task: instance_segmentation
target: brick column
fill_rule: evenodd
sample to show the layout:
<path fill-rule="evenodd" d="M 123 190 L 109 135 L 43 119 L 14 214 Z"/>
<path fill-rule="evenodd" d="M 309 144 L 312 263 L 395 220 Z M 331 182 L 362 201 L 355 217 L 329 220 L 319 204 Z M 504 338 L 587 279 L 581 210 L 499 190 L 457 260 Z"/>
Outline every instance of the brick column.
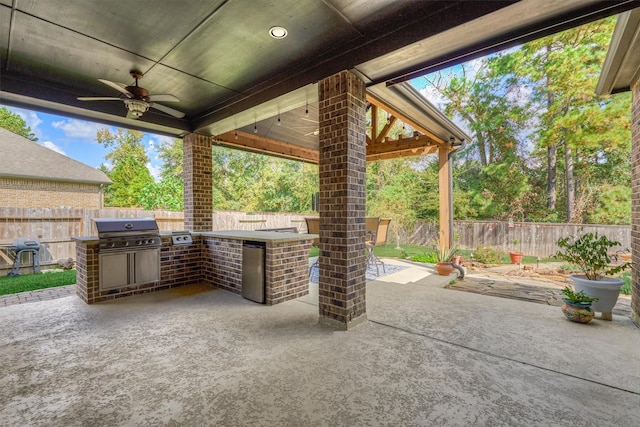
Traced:
<path fill-rule="evenodd" d="M 632 317 L 636 322 L 640 323 L 640 78 L 631 84 L 632 92 L 632 229 L 631 233 L 633 265 L 632 274 L 632 299 L 631 303 Z"/>
<path fill-rule="evenodd" d="M 319 82 L 319 156 L 320 194 L 319 203 L 320 225 L 320 252 L 319 301 L 320 321 L 340 329 L 348 329 L 366 320 L 365 281 L 365 250 L 364 245 L 365 223 L 366 125 L 365 121 L 366 107 L 366 89 L 364 83 L 352 73 L 344 71 Z"/>
<path fill-rule="evenodd" d="M 184 191 L 184 215 L 185 229 L 191 231 L 211 231 L 213 210 L 212 201 L 212 178 L 211 174 L 212 164 L 212 137 L 195 134 L 188 134 L 183 141 L 183 169 Z"/>

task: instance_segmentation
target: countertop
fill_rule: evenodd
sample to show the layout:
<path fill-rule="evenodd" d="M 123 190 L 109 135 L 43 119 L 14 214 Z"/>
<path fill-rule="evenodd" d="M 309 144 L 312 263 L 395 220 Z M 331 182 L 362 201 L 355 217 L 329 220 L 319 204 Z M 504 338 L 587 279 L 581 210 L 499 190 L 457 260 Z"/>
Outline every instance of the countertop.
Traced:
<path fill-rule="evenodd" d="M 297 241 L 310 240 L 320 238 L 317 234 L 294 233 L 288 232 L 255 231 L 231 230 L 225 230 L 224 231 L 202 232 L 197 233 L 206 237 L 214 237 L 265 242 L 292 242 Z"/>
<path fill-rule="evenodd" d="M 199 235 L 207 237 L 214 237 L 264 242 L 291 242 L 307 240 L 318 239 L 320 235 L 314 234 L 284 232 L 260 231 L 242 230 L 220 230 L 222 231 L 200 232 L 192 232 L 191 234 L 195 236 Z M 72 240 L 86 244 L 99 242 L 98 236 L 76 236 L 71 238 Z M 161 236 L 171 235 L 171 232 L 160 232 Z"/>

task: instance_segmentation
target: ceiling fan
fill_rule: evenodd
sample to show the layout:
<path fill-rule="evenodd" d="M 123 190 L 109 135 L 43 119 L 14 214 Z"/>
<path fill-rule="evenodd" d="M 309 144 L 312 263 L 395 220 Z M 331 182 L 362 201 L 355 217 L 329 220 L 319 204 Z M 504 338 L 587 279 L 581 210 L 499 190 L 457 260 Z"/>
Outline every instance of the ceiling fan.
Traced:
<path fill-rule="evenodd" d="M 179 102 L 179 99 L 170 94 L 150 95 L 148 91 L 138 85 L 138 80 L 144 77 L 142 73 L 134 70 L 130 72 L 131 76 L 135 79 L 135 86 L 129 86 L 125 84 L 102 79 L 97 79 L 102 83 L 119 91 L 122 95 L 119 97 L 78 97 L 77 99 L 81 101 L 109 101 L 116 100 L 123 101 L 128 111 L 126 118 L 137 119 L 143 115 L 149 108 L 153 108 L 168 114 L 177 118 L 181 118 L 186 115 L 182 112 L 174 109 L 157 103 L 158 101 L 165 102 Z"/>

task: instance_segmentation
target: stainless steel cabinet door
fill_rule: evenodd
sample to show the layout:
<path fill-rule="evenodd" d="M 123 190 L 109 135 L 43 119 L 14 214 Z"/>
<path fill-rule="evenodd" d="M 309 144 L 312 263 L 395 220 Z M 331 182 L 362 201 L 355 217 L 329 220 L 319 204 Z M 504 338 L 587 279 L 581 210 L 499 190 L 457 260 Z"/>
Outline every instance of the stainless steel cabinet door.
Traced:
<path fill-rule="evenodd" d="M 134 276 L 132 282 L 139 284 L 160 281 L 160 253 L 159 249 L 151 249 L 149 250 L 140 250 L 130 255 L 136 259 L 134 263 L 135 267 Z"/>
<path fill-rule="evenodd" d="M 129 284 L 129 262 L 128 253 L 126 253 L 101 254 L 99 258 L 100 267 L 100 289 L 104 290 L 125 287 Z"/>

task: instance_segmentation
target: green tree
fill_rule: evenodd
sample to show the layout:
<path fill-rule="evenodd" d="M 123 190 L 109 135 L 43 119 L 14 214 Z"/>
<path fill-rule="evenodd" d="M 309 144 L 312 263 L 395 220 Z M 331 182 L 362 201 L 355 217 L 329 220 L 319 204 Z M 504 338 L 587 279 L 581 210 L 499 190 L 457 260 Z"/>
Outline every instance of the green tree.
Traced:
<path fill-rule="evenodd" d="M 600 196 L 602 190 L 616 194 L 615 200 L 629 209 L 630 205 L 622 188 L 630 186 L 630 95 L 600 98 L 595 96 L 595 88 L 614 23 L 614 17 L 603 20 L 524 44 L 521 48 L 499 54 L 474 63 L 476 67 L 471 69 L 469 65 L 454 68 L 448 77 L 438 74 L 426 77 L 445 99 L 445 112 L 451 117 L 458 117 L 468 122 L 473 138 L 455 164 L 461 169 L 454 174 L 456 190 L 467 192 L 463 199 L 470 203 L 467 213 L 481 218 L 505 216 L 516 209 L 526 218 L 552 221 L 617 222 L 629 217 L 616 209 L 604 208 L 605 197 Z M 622 186 L 614 191 L 610 185 Z"/>
<path fill-rule="evenodd" d="M 213 202 L 215 209 L 226 210 L 238 210 L 276 212 L 311 212 L 311 195 L 318 191 L 318 169 L 316 165 L 311 165 L 300 162 L 215 146 L 212 153 Z"/>
<path fill-rule="evenodd" d="M 10 111 L 5 107 L 0 107 L 0 127 L 8 130 L 14 133 L 22 136 L 37 143 L 38 139 L 27 125 L 26 121 L 19 115 Z"/>
<path fill-rule="evenodd" d="M 118 129 L 115 135 L 105 128 L 97 132 L 97 142 L 112 150 L 104 158 L 110 162 L 110 167 L 104 164 L 100 167 L 114 183 L 105 189 L 105 205 L 115 207 L 144 207 L 143 201 L 145 197 L 144 190 L 149 185 L 154 183 L 153 179 L 146 165 L 149 161 L 142 140 L 144 134 L 138 131 Z"/>
<path fill-rule="evenodd" d="M 587 187 L 597 182 L 585 180 L 582 174 L 592 168 L 589 164 L 609 150 L 628 150 L 630 138 L 630 126 L 628 97 L 596 98 L 595 89 L 616 19 L 612 17 L 527 43 L 518 50 L 506 56 L 506 72 L 512 73 L 531 89 L 531 98 L 540 111 L 538 125 L 535 132 L 537 150 L 546 152 L 547 174 L 547 208 L 552 212 L 556 209 L 557 191 L 557 171 L 559 167 L 564 168 L 564 201 L 565 219 L 570 222 L 579 220 L 585 216 L 585 212 L 577 210 L 576 199 L 586 192 Z M 562 157 L 557 156 L 559 148 L 563 150 Z M 583 208 L 589 204 L 581 203 Z"/>
<path fill-rule="evenodd" d="M 163 142 L 157 146 L 158 156 L 162 162 L 159 182 L 153 182 L 149 183 L 142 189 L 140 202 L 145 209 L 159 209 L 175 211 L 179 211 L 184 209 L 184 192 L 183 169 L 183 143 L 181 139 L 171 139 L 173 140 Z"/>

